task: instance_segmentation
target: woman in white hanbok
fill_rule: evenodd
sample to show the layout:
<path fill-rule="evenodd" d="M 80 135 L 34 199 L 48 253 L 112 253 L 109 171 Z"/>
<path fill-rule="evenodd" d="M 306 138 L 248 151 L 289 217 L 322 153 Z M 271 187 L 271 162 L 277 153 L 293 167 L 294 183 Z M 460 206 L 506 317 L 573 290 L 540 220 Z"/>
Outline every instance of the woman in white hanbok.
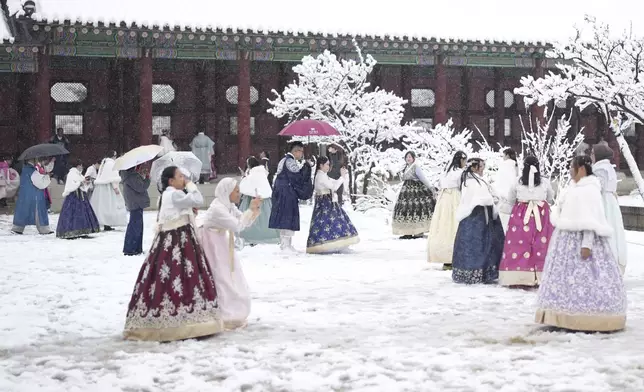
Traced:
<path fill-rule="evenodd" d="M 500 164 L 493 183 L 493 190 L 498 200 L 497 206 L 499 212 L 499 216 L 505 233 L 508 229 L 508 224 L 513 206 L 513 202 L 507 200 L 507 196 L 518 181 L 519 175 L 519 171 L 516 152 L 512 148 L 508 148 L 503 151 L 504 155 L 504 159 Z"/>
<path fill-rule="evenodd" d="M 114 226 L 127 226 L 127 214 L 124 199 L 120 191 L 119 186 L 121 179 L 118 171 L 114 170 L 115 159 L 117 155 L 116 152 L 112 152 L 109 157 L 105 158 L 102 162 L 96 179 L 94 182 L 94 189 L 90 201 L 92 207 L 98 219 L 99 223 L 103 226 L 105 231 L 113 230 Z"/>
<path fill-rule="evenodd" d="M 599 179 L 601 186 L 601 192 L 606 218 L 613 230 L 613 234 L 609 239 L 610 246 L 614 256 L 618 263 L 622 275 L 624 274 L 627 262 L 627 248 L 622 214 L 616 194 L 617 186 L 617 174 L 610 160 L 613 158 L 613 151 L 607 145 L 601 144 L 597 144 L 593 146 L 591 153 L 591 158 L 593 162 L 592 170 L 594 175 Z"/>
<path fill-rule="evenodd" d="M 215 198 L 206 212 L 197 217 L 198 237 L 208 260 L 213 273 L 217 294 L 219 310 L 226 329 L 233 329 L 245 326 L 247 318 L 250 312 L 250 295 L 248 287 L 235 246 L 235 235 L 251 225 L 259 215 L 261 199 L 256 198 L 251 202 L 248 210 L 244 213 L 240 212 L 235 205 L 240 199 L 241 195 L 236 180 L 229 178 L 224 178 L 217 186 L 215 190 Z"/>

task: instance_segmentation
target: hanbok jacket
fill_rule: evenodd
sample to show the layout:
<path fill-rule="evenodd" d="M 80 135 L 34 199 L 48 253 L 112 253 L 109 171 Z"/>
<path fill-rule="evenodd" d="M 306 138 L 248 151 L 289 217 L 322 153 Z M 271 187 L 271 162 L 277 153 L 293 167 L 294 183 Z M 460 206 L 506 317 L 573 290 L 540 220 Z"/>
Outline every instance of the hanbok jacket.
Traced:
<path fill-rule="evenodd" d="M 313 193 L 313 186 L 311 176 L 311 168 L 309 164 L 305 164 L 300 168 L 293 155 L 287 154 L 279 163 L 275 180 L 272 198 L 272 209 L 268 228 L 282 230 L 300 231 L 299 200 L 307 200 L 311 198 Z"/>
<path fill-rule="evenodd" d="M 36 216 L 38 216 L 39 224 L 46 227 L 49 224 L 47 211 L 46 198 L 44 190 L 48 187 L 51 181 L 49 175 L 39 173 L 35 166 L 29 163 L 25 163 L 20 178 L 20 183 L 19 194 L 14 214 L 13 224 L 20 227 L 36 225 Z"/>

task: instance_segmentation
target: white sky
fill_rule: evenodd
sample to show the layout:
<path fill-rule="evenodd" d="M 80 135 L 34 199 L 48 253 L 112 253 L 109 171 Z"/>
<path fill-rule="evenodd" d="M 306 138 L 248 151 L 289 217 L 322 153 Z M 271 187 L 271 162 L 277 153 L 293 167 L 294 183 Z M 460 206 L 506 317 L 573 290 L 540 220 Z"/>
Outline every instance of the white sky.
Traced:
<path fill-rule="evenodd" d="M 644 0 L 538 0 L 534 1 L 506 0 L 400 0 L 393 1 L 363 0 L 328 0 L 307 2 L 299 0 L 47 0 L 37 0 L 39 16 L 49 19 L 77 18 L 90 21 L 117 21 L 180 24 L 178 25 L 253 28 L 267 28 L 362 34 L 413 35 L 444 38 L 546 41 L 565 39 L 573 34 L 573 26 L 583 20 L 584 14 L 591 14 L 610 24 L 615 31 L 630 28 L 631 20 L 640 24 L 633 24 L 633 31 L 644 37 Z M 21 0 L 9 0 L 11 10 L 15 11 Z M 6 29 L 2 26 L 0 36 L 6 37 Z"/>

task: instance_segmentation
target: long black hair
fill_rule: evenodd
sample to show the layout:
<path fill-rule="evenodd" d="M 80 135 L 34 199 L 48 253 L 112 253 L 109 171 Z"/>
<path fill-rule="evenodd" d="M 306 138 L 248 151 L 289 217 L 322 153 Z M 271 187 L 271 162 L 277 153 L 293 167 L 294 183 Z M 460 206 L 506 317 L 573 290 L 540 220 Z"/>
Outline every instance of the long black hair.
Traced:
<path fill-rule="evenodd" d="M 255 167 L 260 166 L 260 162 L 259 161 L 256 157 L 252 156 L 250 156 L 247 160 L 247 169 L 249 170 Z"/>
<path fill-rule="evenodd" d="M 506 148 L 503 152 L 503 154 L 509 158 L 511 160 L 515 161 L 515 166 L 517 163 L 517 155 L 516 151 L 511 148 Z"/>
<path fill-rule="evenodd" d="M 582 156 L 577 156 L 573 158 L 573 167 L 576 168 L 584 167 L 587 175 L 591 175 L 593 174 L 592 167 L 592 161 L 590 157 L 585 155 L 580 155 Z"/>
<path fill-rule="evenodd" d="M 167 166 L 162 172 L 160 182 L 160 187 L 159 191 L 160 193 L 158 207 L 159 213 L 160 213 L 162 202 L 163 194 L 168 187 L 169 187 L 169 183 L 170 179 L 174 178 L 175 175 L 178 168 L 177 166 Z M 158 215 L 157 218 L 158 221 Z"/>
<path fill-rule="evenodd" d="M 473 174 L 474 169 L 478 169 L 484 164 L 484 160 L 480 158 L 471 158 L 467 161 L 467 165 L 461 176 L 461 179 L 459 189 L 462 190 L 463 186 L 467 186 L 465 184 L 468 176 L 473 178 L 480 184 L 479 179 L 475 176 Z"/>
<path fill-rule="evenodd" d="M 445 171 L 448 172 L 457 169 L 461 168 L 461 161 L 467 159 L 467 155 L 462 151 L 458 150 L 454 155 L 450 163 L 447 164 L 446 169 Z"/>
<path fill-rule="evenodd" d="M 530 176 L 530 167 L 534 165 L 537 170 L 534 177 L 534 185 L 538 187 L 541 183 L 540 167 L 538 159 L 534 156 L 527 156 L 524 160 L 524 164 L 520 181 L 522 185 L 528 185 Z"/>
<path fill-rule="evenodd" d="M 315 183 L 315 179 L 317 175 L 317 173 L 321 166 L 329 162 L 329 161 L 328 157 L 320 156 L 314 158 L 316 158 L 316 166 L 314 175 L 313 180 L 314 185 Z"/>

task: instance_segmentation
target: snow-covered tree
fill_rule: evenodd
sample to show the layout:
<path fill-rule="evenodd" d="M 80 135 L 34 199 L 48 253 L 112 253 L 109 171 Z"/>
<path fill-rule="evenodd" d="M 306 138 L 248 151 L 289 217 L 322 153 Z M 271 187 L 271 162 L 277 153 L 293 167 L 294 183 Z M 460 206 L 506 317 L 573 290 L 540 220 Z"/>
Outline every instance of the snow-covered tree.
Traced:
<path fill-rule="evenodd" d="M 286 87 L 281 94 L 273 90 L 277 98 L 268 101 L 274 106 L 268 112 L 279 118 L 286 117 L 289 122 L 307 118 L 325 121 L 336 128 L 340 132 L 340 137 L 324 138 L 316 138 L 315 142 L 335 142 L 343 148 L 348 158 L 350 177 L 350 192 L 353 196 L 367 194 L 374 176 L 384 175 L 387 171 L 383 166 L 381 153 L 387 149 L 388 144 L 401 141 L 406 135 L 421 131 L 421 128 L 402 123 L 406 101 L 392 93 L 371 87 L 367 79 L 377 62 L 369 54 L 364 58 L 356 44 L 360 61 L 339 59 L 327 50 L 316 57 L 307 56 L 293 69 L 297 75 L 297 80 Z"/>
<path fill-rule="evenodd" d="M 562 118 L 557 121 L 554 134 L 549 134 L 547 130 L 551 129 L 551 125 L 554 120 L 554 116 L 550 115 L 546 124 L 537 121 L 536 130 L 533 126 L 532 121 L 529 121 L 530 126 L 527 130 L 522 120 L 522 149 L 520 159 L 522 160 L 529 155 L 533 155 L 538 159 L 542 176 L 557 184 L 557 189 L 556 194 L 558 199 L 562 189 L 568 184 L 570 178 L 569 167 L 577 149 L 584 139 L 581 129 L 572 139 L 568 136 L 571 128 L 570 122 L 568 118 Z"/>
<path fill-rule="evenodd" d="M 622 132 L 634 122 L 644 123 L 644 84 L 642 80 L 644 69 L 644 38 L 636 36 L 629 32 L 616 35 L 612 34 L 608 25 L 598 22 L 593 17 L 586 17 L 584 26 L 577 29 L 577 35 L 567 42 L 556 45 L 547 55 L 568 61 L 557 65 L 558 71 L 548 73 L 544 78 L 534 79 L 531 75 L 521 79 L 521 87 L 515 89 L 515 93 L 524 95 L 526 104 L 546 105 L 552 101 L 558 102 L 573 99 L 576 106 L 582 109 L 592 105 L 601 110 L 608 121 L 637 184 L 640 193 L 644 198 L 644 184 L 638 168 Z"/>

